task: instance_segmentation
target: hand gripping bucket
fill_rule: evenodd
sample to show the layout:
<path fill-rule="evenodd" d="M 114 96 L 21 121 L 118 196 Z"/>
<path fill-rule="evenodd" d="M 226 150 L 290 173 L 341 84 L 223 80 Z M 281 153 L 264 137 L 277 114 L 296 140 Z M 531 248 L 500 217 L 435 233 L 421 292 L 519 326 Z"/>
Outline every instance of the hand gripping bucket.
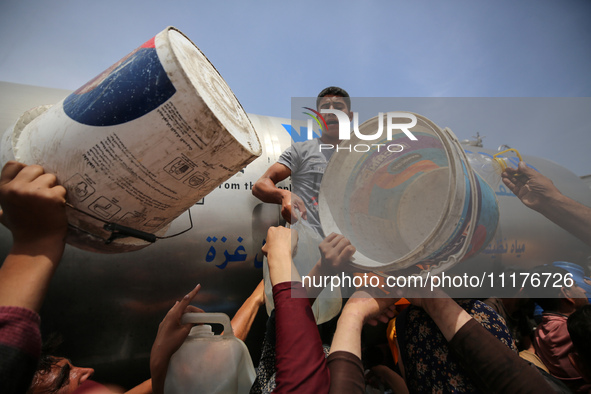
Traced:
<path fill-rule="evenodd" d="M 404 271 L 410 274 L 439 273 L 483 249 L 491 241 L 497 228 L 499 215 L 496 197 L 490 186 L 473 171 L 457 138 L 448 128 L 442 130 L 427 118 L 415 114 L 418 123 L 410 130 L 418 141 L 411 140 L 402 132 L 393 135 L 391 140 L 372 141 L 372 149 L 365 151 L 367 143 L 352 135 L 350 140 L 343 140 L 332 158 L 323 177 L 319 198 L 321 223 L 325 233 L 336 232 L 348 238 L 357 249 L 353 264 L 364 269 L 382 272 Z M 387 118 L 377 116 L 359 126 L 361 134 L 375 135 L 380 121 L 384 130 Z M 401 124 L 408 123 L 407 117 L 393 120 Z"/>
<path fill-rule="evenodd" d="M 261 154 L 260 142 L 244 110 L 218 72 L 196 46 L 176 28 L 169 27 L 141 46 L 59 103 L 47 108 L 37 109 L 21 118 L 3 137 L 1 158 L 13 158 L 26 164 L 40 164 L 48 172 L 56 174 L 59 182 L 68 189 L 67 200 L 75 208 L 67 210 L 71 230 L 67 241 L 74 246 L 93 251 L 116 252 L 135 250 L 148 245 L 147 241 L 132 237 L 112 237 L 114 231 L 105 229 L 106 223 L 114 223 L 136 234 L 163 235 L 171 221 Z"/>

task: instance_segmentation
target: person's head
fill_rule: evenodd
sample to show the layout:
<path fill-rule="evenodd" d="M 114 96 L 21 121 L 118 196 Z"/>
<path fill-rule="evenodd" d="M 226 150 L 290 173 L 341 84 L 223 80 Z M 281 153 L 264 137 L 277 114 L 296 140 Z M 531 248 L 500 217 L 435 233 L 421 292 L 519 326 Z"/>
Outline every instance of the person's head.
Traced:
<path fill-rule="evenodd" d="M 62 394 L 71 393 L 89 378 L 95 371 L 91 368 L 83 368 L 74 366 L 68 359 L 61 357 L 56 357 L 47 355 L 42 357 L 27 394 L 32 394 L 51 393 Z"/>
<path fill-rule="evenodd" d="M 584 290 L 577 286 L 569 272 L 562 268 L 551 265 L 544 265 L 536 267 L 529 271 L 529 275 L 524 283 L 524 292 L 530 297 L 547 312 L 559 312 L 568 315 L 588 303 Z"/>
<path fill-rule="evenodd" d="M 323 98 L 327 96 L 330 97 L 339 97 L 343 98 L 343 101 L 346 105 L 346 111 L 349 112 L 351 111 L 351 102 L 349 94 L 343 89 L 339 87 L 331 86 L 324 89 L 318 94 L 317 99 L 317 109 L 320 109 L 320 104 Z"/>
<path fill-rule="evenodd" d="M 585 305 L 570 315 L 567 322 L 567 328 L 573 344 L 574 352 L 569 354 L 569 358 L 574 367 L 575 367 L 587 382 L 591 382 L 591 341 L 589 341 L 589 337 L 591 334 L 591 305 Z"/>
<path fill-rule="evenodd" d="M 318 94 L 317 101 L 317 110 L 319 111 L 323 109 L 335 109 L 344 112 L 349 117 L 349 121 L 353 119 L 353 114 L 351 111 L 351 102 L 349 94 L 342 88 L 332 86 L 324 89 Z M 328 129 L 323 132 L 321 139 L 325 142 L 334 142 L 338 140 L 339 126 L 337 116 L 333 114 L 322 114 L 327 124 Z"/>

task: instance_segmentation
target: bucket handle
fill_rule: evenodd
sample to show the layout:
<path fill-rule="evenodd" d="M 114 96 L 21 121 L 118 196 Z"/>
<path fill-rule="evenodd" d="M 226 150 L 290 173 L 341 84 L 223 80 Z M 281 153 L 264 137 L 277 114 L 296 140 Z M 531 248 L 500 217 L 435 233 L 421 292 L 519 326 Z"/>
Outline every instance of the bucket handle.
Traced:
<path fill-rule="evenodd" d="M 502 171 L 504 171 L 507 169 L 507 165 L 505 160 L 502 160 L 502 158 L 496 157 L 511 151 L 515 153 L 521 162 L 523 160 L 520 154 L 517 149 L 510 148 L 497 153 L 493 155 L 494 160 L 500 165 Z"/>
<path fill-rule="evenodd" d="M 181 324 L 196 323 L 202 324 L 207 323 L 221 324 L 224 328 L 224 335 L 234 335 L 233 332 L 229 317 L 224 313 L 186 313 L 182 315 Z"/>
<path fill-rule="evenodd" d="M 190 227 L 175 234 L 167 236 L 159 236 L 115 223 L 106 221 L 78 208 L 66 201 L 65 205 L 68 207 L 73 209 L 78 212 L 94 219 L 100 222 L 104 223 L 103 229 L 112 233 L 109 238 L 105 240 L 105 244 L 110 244 L 115 240 L 121 238 L 133 237 L 139 239 L 152 243 L 156 242 L 157 239 L 166 239 L 175 237 L 190 231 L 193 227 L 193 223 L 190 209 L 187 210 L 189 217 Z M 92 235 L 92 234 L 70 224 L 68 225 L 81 231 Z"/>

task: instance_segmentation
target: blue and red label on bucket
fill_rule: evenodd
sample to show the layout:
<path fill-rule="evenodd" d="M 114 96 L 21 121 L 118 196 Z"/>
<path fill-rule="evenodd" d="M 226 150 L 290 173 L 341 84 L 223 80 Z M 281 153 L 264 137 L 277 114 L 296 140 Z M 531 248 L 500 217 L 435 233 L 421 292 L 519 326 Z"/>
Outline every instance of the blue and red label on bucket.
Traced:
<path fill-rule="evenodd" d="M 155 38 L 152 38 L 80 88 L 65 99 L 63 103 L 64 112 L 74 121 L 91 126 L 110 126 L 122 124 L 136 119 L 150 112 L 168 100 L 176 91 L 160 61 L 155 46 Z"/>

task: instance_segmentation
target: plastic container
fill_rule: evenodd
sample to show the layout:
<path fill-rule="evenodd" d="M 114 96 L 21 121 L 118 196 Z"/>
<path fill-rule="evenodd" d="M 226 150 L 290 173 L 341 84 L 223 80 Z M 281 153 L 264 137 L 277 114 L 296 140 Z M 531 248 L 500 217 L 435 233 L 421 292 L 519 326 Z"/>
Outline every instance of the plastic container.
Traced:
<path fill-rule="evenodd" d="M 501 175 L 511 164 L 509 158 L 501 156 L 512 151 L 522 162 L 522 158 L 519 152 L 515 149 L 506 149 L 491 156 L 488 154 L 480 152 L 476 152 L 466 153 L 470 166 L 490 185 L 493 190 L 496 190 L 501 182 Z"/>
<path fill-rule="evenodd" d="M 68 189 L 68 202 L 76 208 L 67 210 L 71 230 L 66 242 L 83 249 L 108 253 L 136 250 L 149 245 L 148 241 L 132 237 L 118 238 L 105 245 L 113 232 L 104 228 L 106 223 L 113 223 L 148 234 L 164 235 L 170 222 L 261 154 L 260 141 L 245 112 L 219 73 L 195 45 L 177 29 L 170 27 L 161 32 L 60 102 L 43 111 L 31 111 L 3 136 L 0 158 L 13 158 L 26 164 L 38 164 L 57 176 L 59 183 Z"/>
<path fill-rule="evenodd" d="M 187 394 L 191 393 L 228 394 L 249 393 L 256 375 L 250 355 L 246 346 L 242 341 L 234 336 L 229 317 L 222 313 L 188 313 L 183 315 L 180 323 L 215 323 L 223 325 L 224 329 L 223 335 L 214 335 L 209 325 L 194 326 L 183 344 L 171 358 L 165 381 L 164 394 Z"/>
<path fill-rule="evenodd" d="M 483 249 L 492 239 L 497 228 L 499 215 L 496 197 L 492 189 L 470 166 L 465 153 L 455 135 L 448 129 L 442 129 L 425 117 L 415 114 L 418 123 L 411 130 L 417 141 L 410 140 L 404 133 L 394 134 L 391 140 L 372 141 L 374 148 L 366 152 L 355 145 L 365 143 L 354 136 L 339 145 L 340 150 L 334 153 L 323 177 L 319 197 L 321 225 L 325 233 L 337 232 L 348 238 L 357 249 L 354 259 L 355 266 L 380 272 L 388 272 L 410 269 L 409 273 L 416 274 L 439 273 Z M 373 135 L 379 126 L 379 117 L 375 117 L 360 125 L 362 134 Z M 406 123 L 408 119 L 400 119 L 399 123 Z"/>

